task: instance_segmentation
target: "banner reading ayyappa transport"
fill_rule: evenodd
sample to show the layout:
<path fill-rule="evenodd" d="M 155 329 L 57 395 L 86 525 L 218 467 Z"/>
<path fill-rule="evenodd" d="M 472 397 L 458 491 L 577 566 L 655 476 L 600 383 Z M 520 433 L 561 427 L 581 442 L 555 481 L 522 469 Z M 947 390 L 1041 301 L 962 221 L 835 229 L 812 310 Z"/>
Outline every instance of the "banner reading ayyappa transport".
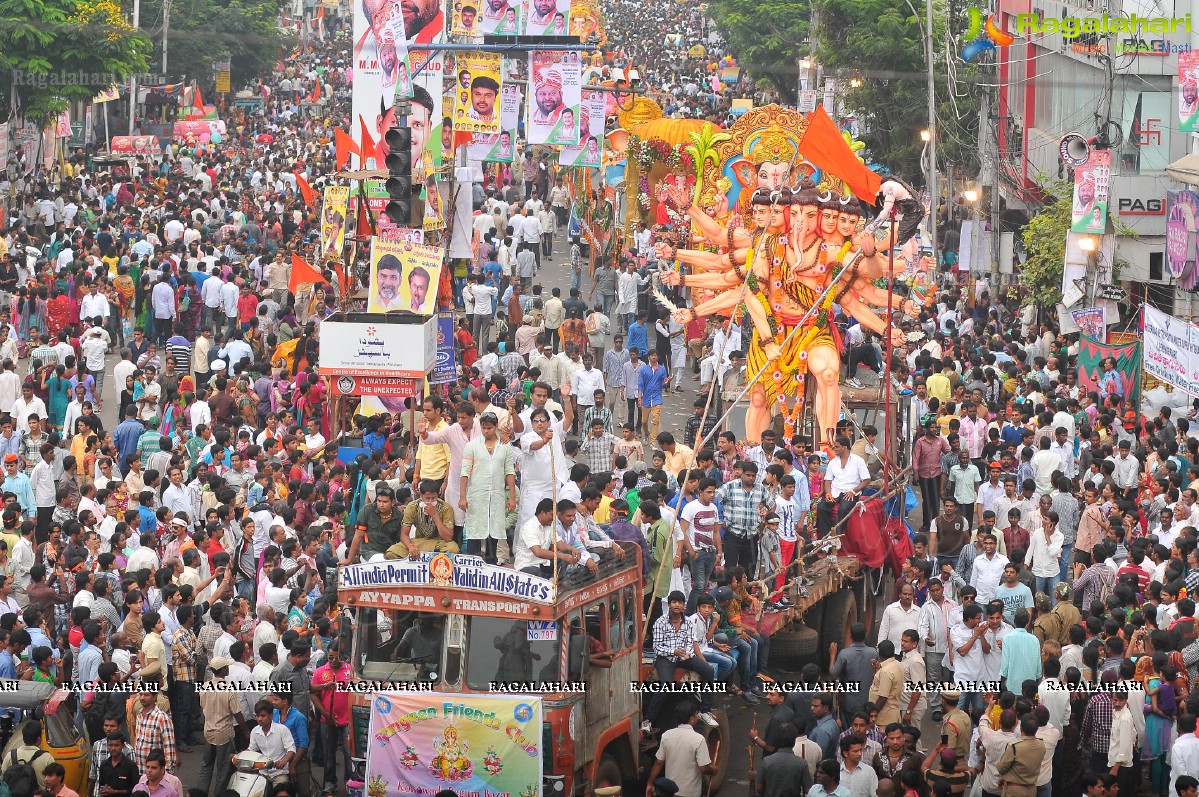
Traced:
<path fill-rule="evenodd" d="M 321 234 L 321 245 L 323 256 L 329 259 L 340 259 L 344 244 L 346 222 L 348 215 L 349 188 L 345 186 L 326 186 L 323 195 Z"/>
<path fill-rule="evenodd" d="M 463 695 L 411 692 L 379 692 L 372 700 L 368 739 L 366 792 L 372 797 L 408 797 L 412 795 L 431 795 L 449 787 L 460 794 L 495 795 L 540 795 L 542 767 L 542 710 L 540 697 L 473 694 L 464 700 Z"/>
<path fill-rule="evenodd" d="M 1143 306 L 1144 332 L 1144 370 L 1157 379 L 1172 385 L 1192 395 L 1199 396 L 1199 327 L 1164 313 L 1147 304 Z"/>

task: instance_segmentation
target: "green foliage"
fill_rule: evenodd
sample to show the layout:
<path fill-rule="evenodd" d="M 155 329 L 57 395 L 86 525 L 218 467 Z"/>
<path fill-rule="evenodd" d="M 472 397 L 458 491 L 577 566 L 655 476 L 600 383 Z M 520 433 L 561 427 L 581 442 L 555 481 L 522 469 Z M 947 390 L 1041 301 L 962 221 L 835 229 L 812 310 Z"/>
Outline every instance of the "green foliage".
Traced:
<path fill-rule="evenodd" d="M 1072 221 L 1072 184 L 1056 180 L 1042 185 L 1041 189 L 1046 195 L 1046 203 L 1022 230 L 1022 239 L 1028 256 L 1019 275 L 1021 284 L 1028 289 L 1024 303 L 1050 308 L 1062 300 L 1061 287 L 1063 277 L 1066 239 Z"/>
<path fill-rule="evenodd" d="M 230 57 L 232 87 L 235 92 L 246 82 L 269 69 L 280 56 L 281 38 L 276 22 L 283 0 L 170 0 L 168 70 L 172 79 L 198 80 L 208 102 L 214 102 L 215 77 L 212 66 L 218 55 L 228 53 Z M 143 0 L 141 10 L 143 22 L 158 20 L 159 30 L 155 37 L 157 63 L 161 64 L 161 25 L 163 0 Z"/>
<path fill-rule="evenodd" d="M 120 6 L 111 0 L 0 0 L 0 116 L 5 116 L 14 97 L 24 118 L 42 127 L 66 109 L 72 100 L 90 101 L 99 91 L 147 69 L 148 39 L 136 31 L 124 20 Z"/>
<path fill-rule="evenodd" d="M 708 12 L 729 44 L 729 50 L 737 59 L 739 66 L 757 78 L 765 78 L 779 92 L 785 104 L 795 105 L 797 101 L 798 60 L 809 53 L 809 3 L 795 0 L 714 0 L 708 4 Z"/>

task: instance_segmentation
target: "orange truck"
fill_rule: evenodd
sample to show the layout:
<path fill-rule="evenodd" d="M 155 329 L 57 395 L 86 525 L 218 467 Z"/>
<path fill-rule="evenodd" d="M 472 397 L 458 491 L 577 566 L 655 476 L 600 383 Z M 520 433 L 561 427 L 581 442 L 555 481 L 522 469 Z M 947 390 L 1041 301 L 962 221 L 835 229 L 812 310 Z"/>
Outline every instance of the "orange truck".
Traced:
<path fill-rule="evenodd" d="M 652 762 L 661 731 L 673 725 L 672 703 L 685 695 L 671 693 L 660 717 L 671 724 L 647 734 L 641 733 L 643 684 L 653 681 L 652 655 L 643 651 L 643 583 L 639 548 L 630 546 L 624 560 L 577 587 L 557 585 L 550 579 L 488 564 L 475 556 L 425 553 L 419 560 L 392 560 L 343 566 L 338 570 L 338 602 L 351 627 L 353 673 L 360 682 L 353 690 L 350 742 L 356 756 L 367 758 L 367 784 L 372 783 L 369 748 L 372 700 L 384 692 L 429 691 L 437 694 L 436 706 L 452 697 L 455 705 L 487 704 L 483 697 L 538 695 L 542 722 L 539 743 L 543 794 L 588 797 L 597 786 L 622 786 L 630 795 Z M 731 742 L 725 712 L 716 710 L 717 726 L 700 725 L 718 769 L 709 792 L 715 792 L 723 781 Z M 414 784 L 401 784 L 395 793 L 419 792 Z"/>

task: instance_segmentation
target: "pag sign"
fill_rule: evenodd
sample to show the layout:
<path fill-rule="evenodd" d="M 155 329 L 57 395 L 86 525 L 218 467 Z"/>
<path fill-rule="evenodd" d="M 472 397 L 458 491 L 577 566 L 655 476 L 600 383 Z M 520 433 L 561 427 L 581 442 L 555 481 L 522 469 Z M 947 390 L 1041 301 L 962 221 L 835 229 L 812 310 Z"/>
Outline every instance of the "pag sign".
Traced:
<path fill-rule="evenodd" d="M 464 701 L 462 695 L 413 692 L 378 692 L 371 700 L 367 755 L 367 793 L 372 797 L 407 797 L 411 795 L 432 795 L 449 788 L 461 795 L 528 797 L 542 794 L 542 709 L 540 697 L 474 694 Z M 506 656 L 523 656 L 526 652 L 518 649 Z"/>
<path fill-rule="evenodd" d="M 434 316 L 417 323 L 395 323 L 395 318 L 389 318 L 387 323 L 323 322 L 318 329 L 320 352 L 320 373 L 325 376 L 380 377 L 423 379 L 434 367 L 436 359 L 437 321 Z"/>

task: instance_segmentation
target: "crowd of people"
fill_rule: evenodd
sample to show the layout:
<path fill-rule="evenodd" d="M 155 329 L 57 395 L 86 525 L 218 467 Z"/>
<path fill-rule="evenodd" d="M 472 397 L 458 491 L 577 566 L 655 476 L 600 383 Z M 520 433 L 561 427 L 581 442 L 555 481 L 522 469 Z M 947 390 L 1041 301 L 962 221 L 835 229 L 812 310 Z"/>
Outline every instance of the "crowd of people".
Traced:
<path fill-rule="evenodd" d="M 1199 441 L 1190 434 L 1196 412 L 1141 414 L 1112 363 L 1094 387 L 1079 380 L 1078 343 L 1020 307 L 1021 295 L 968 295 L 944 274 L 928 300 L 896 302 L 905 344 L 891 348 L 842 317 L 850 385 L 870 371 L 904 395 L 919 434 L 911 443 L 910 555 L 871 643 L 866 625 L 853 625 L 851 644 L 801 671 L 805 689 L 785 694 L 771 686 L 785 675 L 754 619 L 791 605 L 795 561 L 840 528 L 846 512 L 896 476 L 875 428 L 844 422 L 831 442 L 773 427 L 749 445 L 719 418 L 747 386 L 748 329 L 723 319 L 676 323 L 650 296 L 663 231 L 639 225 L 628 248 L 589 270 L 588 243 L 550 157 L 533 151 L 491 184 L 473 220 L 475 258 L 451 264 L 459 376 L 414 404 L 384 402 L 353 417 L 351 433 L 369 453 L 350 463 L 337 460 L 346 436 L 329 413 L 330 387 L 318 374 L 317 326 L 338 308 L 341 272 L 296 296 L 289 289 L 290 255 L 318 245 L 319 229 L 292 170 L 319 186 L 334 170 L 333 130 L 347 126 L 349 78 L 342 40 L 311 44 L 256 86 L 265 111 L 240 117 L 222 145 L 181 145 L 164 158 L 140 159 L 129 176 L 96 173 L 78 156 L 49 172 L 8 173 L 1 187 L 15 199 L 0 249 L 0 677 L 76 686 L 99 796 L 184 797 L 179 757 L 204 744 L 198 790 L 221 794 L 236 750 L 262 753 L 286 796 L 345 786 L 349 698 L 332 687 L 353 677 L 330 588 L 337 565 L 437 551 L 474 553 L 490 563 L 581 585 L 640 550 L 651 651 L 661 678 L 687 668 L 749 706 L 769 705 L 756 786 L 765 797 L 909 795 L 1196 795 L 1199 646 L 1194 593 L 1199 587 Z M 709 81 L 721 46 L 689 6 L 617 3 L 608 15 L 613 64 L 637 65 L 670 114 L 726 121 L 731 90 Z M 694 747 L 695 725 L 718 722 L 707 699 L 665 717 L 661 701 L 646 705 L 646 733 L 677 720 L 648 784 L 658 794 L 698 797 L 712 764 Z M 62 767 L 40 751 L 41 725 L 30 721 L 3 772 L 30 766 L 39 791 L 63 795 Z M 196 692 L 199 681 L 287 682 L 291 693 Z M 160 688 L 131 698 L 99 687 L 133 680 Z M 549 286 L 545 268 L 565 263 L 570 287 Z M 827 678 L 860 685 L 859 691 L 824 692 Z M 365 476 L 366 502 L 355 512 L 356 474 Z M 322 104 L 302 102 L 320 82 Z M 683 408 L 678 428 L 662 417 Z"/>

